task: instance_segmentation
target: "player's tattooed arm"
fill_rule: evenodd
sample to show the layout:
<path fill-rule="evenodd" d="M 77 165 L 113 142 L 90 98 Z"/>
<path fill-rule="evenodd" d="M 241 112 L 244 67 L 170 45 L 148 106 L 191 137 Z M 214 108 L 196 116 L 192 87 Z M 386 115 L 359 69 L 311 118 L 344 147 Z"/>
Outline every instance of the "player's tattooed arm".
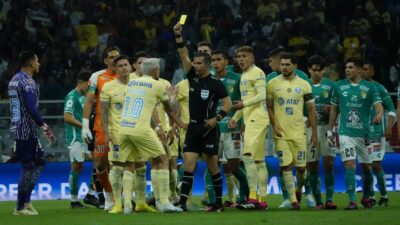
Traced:
<path fill-rule="evenodd" d="M 183 123 L 177 115 L 176 111 L 173 110 L 173 105 L 172 107 L 171 103 L 169 99 L 164 99 L 162 102 L 162 103 L 164 107 L 165 111 L 170 119 L 171 120 L 172 120 L 180 127 L 187 129 L 187 125 Z"/>

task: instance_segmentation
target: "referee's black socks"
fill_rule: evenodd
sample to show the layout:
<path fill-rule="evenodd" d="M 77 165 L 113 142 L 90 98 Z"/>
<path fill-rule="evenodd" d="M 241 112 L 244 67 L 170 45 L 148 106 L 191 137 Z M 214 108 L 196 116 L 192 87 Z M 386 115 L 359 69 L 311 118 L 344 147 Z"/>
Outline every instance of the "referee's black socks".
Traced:
<path fill-rule="evenodd" d="M 194 178 L 194 173 L 190 172 L 184 171 L 182 179 L 182 184 L 180 198 L 179 203 L 182 204 L 186 204 L 189 194 L 190 191 L 192 187 Z"/>
<path fill-rule="evenodd" d="M 222 205 L 222 191 L 223 193 L 222 178 L 220 172 L 219 172 L 216 174 L 212 175 L 212 180 L 216 197 L 216 205 Z"/>

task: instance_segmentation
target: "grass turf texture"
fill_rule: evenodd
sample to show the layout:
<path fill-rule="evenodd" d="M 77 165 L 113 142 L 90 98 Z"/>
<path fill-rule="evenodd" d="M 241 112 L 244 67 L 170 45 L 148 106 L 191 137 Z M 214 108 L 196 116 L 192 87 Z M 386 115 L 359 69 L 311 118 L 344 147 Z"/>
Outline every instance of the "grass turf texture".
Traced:
<path fill-rule="evenodd" d="M 286 209 L 277 209 L 282 199 L 281 195 L 269 195 L 267 198 L 271 209 L 264 211 L 244 211 L 228 208 L 222 213 L 209 213 L 201 211 L 194 211 L 178 214 L 144 213 L 134 213 L 130 215 L 119 214 L 115 215 L 108 214 L 101 210 L 95 208 L 81 209 L 69 209 L 69 201 L 64 200 L 46 201 L 33 201 L 34 206 L 39 212 L 40 216 L 13 216 L 12 212 L 16 202 L 0 202 L 0 224 L 4 225 L 8 224 L 15 225 L 73 225 L 77 224 L 92 225 L 109 225 L 114 224 L 119 225 L 130 224 L 158 224 L 191 225 L 226 224 L 230 225 L 234 224 L 253 225 L 257 224 L 280 225 L 289 225 L 302 224 L 311 225 L 315 224 L 322 225 L 343 225 L 347 224 L 360 225 L 378 224 L 385 225 L 389 225 L 400 224 L 400 192 L 389 192 L 389 206 L 385 207 L 377 206 L 372 209 L 364 209 L 359 202 L 359 210 L 355 211 L 345 211 L 344 208 L 348 204 L 347 195 L 340 193 L 334 195 L 335 203 L 340 207 L 336 210 L 328 210 L 317 211 L 307 208 L 303 201 L 301 211 L 290 211 Z M 200 198 L 196 197 L 193 201 L 198 205 Z M 357 199 L 361 197 L 359 192 Z"/>

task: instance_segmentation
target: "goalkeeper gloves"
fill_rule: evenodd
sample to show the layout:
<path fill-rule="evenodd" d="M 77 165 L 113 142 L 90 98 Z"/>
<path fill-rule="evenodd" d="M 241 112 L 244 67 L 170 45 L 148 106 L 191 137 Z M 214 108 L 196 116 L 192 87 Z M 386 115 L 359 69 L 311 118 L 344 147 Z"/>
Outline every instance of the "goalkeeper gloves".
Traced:
<path fill-rule="evenodd" d="M 49 126 L 45 123 L 43 123 L 43 125 L 41 127 L 43 131 L 43 133 L 46 138 L 50 143 L 51 144 L 55 144 L 56 140 L 56 139 L 52 131 Z"/>
<path fill-rule="evenodd" d="M 85 143 L 90 143 L 93 138 L 92 135 L 90 131 L 89 124 L 89 120 L 87 118 L 83 118 L 82 121 L 82 137 L 83 141 L 87 142 Z"/>

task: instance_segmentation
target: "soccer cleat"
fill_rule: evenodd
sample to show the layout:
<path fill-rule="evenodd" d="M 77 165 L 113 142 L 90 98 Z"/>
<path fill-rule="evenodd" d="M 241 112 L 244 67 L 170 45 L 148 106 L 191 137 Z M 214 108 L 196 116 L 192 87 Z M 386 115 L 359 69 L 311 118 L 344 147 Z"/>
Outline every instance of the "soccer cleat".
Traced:
<path fill-rule="evenodd" d="M 390 200 L 386 197 L 381 197 L 379 200 L 378 205 L 381 206 L 388 206 L 388 201 Z"/>
<path fill-rule="evenodd" d="M 91 205 L 97 207 L 99 207 L 100 204 L 98 199 L 93 195 L 87 194 L 84 199 L 83 202 L 86 204 Z"/>
<path fill-rule="evenodd" d="M 128 215 L 132 213 L 132 208 L 128 207 L 124 207 L 123 212 L 124 214 Z"/>
<path fill-rule="evenodd" d="M 104 211 L 110 211 L 114 206 L 114 202 L 112 201 L 106 201 L 104 207 Z"/>
<path fill-rule="evenodd" d="M 101 192 L 102 193 L 98 193 L 99 204 L 98 208 L 103 209 L 104 209 L 105 205 L 105 201 L 104 194 Z"/>
<path fill-rule="evenodd" d="M 114 214 L 122 213 L 123 209 L 122 211 L 122 205 L 114 205 L 114 207 L 107 213 Z"/>
<path fill-rule="evenodd" d="M 337 205 L 336 205 L 331 201 L 326 201 L 325 204 L 325 209 L 328 210 L 333 210 L 337 209 Z"/>
<path fill-rule="evenodd" d="M 13 214 L 14 215 L 19 215 L 32 216 L 39 215 L 37 214 L 36 214 L 25 208 L 24 208 L 21 210 L 14 209 Z"/>
<path fill-rule="evenodd" d="M 265 201 L 263 201 L 259 203 L 259 208 L 262 209 L 268 209 L 268 203 Z"/>
<path fill-rule="evenodd" d="M 298 191 L 295 192 L 295 193 L 297 201 L 300 205 L 301 202 L 302 196 L 302 193 Z"/>
<path fill-rule="evenodd" d="M 157 210 L 156 210 L 147 204 L 139 204 L 141 205 L 136 205 L 135 210 L 135 212 L 157 212 Z"/>
<path fill-rule="evenodd" d="M 70 208 L 73 209 L 79 209 L 86 208 L 88 207 L 84 205 L 80 202 L 79 201 L 75 202 L 71 202 L 70 204 Z"/>
<path fill-rule="evenodd" d="M 202 198 L 201 203 L 203 206 L 208 206 L 208 204 L 209 204 L 207 199 L 203 199 Z"/>
<path fill-rule="evenodd" d="M 174 205 L 175 204 L 179 202 L 179 201 L 178 197 L 170 197 L 170 199 L 169 199 L 172 205 L 173 204 Z"/>
<path fill-rule="evenodd" d="M 361 201 L 361 203 L 365 209 L 368 209 L 372 208 L 372 203 L 369 198 L 363 198 Z"/>
<path fill-rule="evenodd" d="M 358 208 L 357 203 L 354 201 L 350 202 L 349 205 L 344 209 L 347 210 L 357 210 Z"/>
<path fill-rule="evenodd" d="M 167 204 L 159 204 L 158 209 L 160 212 L 164 213 L 181 212 L 183 211 L 183 209 L 179 207 L 176 207 L 170 203 L 165 203 Z"/>
<path fill-rule="evenodd" d="M 307 207 L 312 208 L 316 207 L 316 203 L 312 195 L 311 194 L 307 194 L 305 197 Z"/>
<path fill-rule="evenodd" d="M 282 204 L 277 207 L 280 208 L 290 208 L 291 206 L 291 204 L 289 200 L 287 199 L 286 199 L 281 203 Z"/>
<path fill-rule="evenodd" d="M 234 203 L 231 201 L 227 201 L 229 200 L 225 201 L 223 205 L 225 206 L 223 207 L 231 207 Z"/>
<path fill-rule="evenodd" d="M 258 200 L 256 199 L 248 199 L 248 201 L 239 205 L 238 208 L 244 210 L 255 210 L 260 209 L 260 204 Z"/>
<path fill-rule="evenodd" d="M 300 210 L 300 206 L 298 202 L 292 202 L 291 205 L 292 206 L 288 209 L 291 210 Z"/>
<path fill-rule="evenodd" d="M 145 202 L 150 206 L 152 206 L 156 207 L 156 200 L 154 196 L 148 196 L 145 198 Z"/>
<path fill-rule="evenodd" d="M 318 204 L 313 208 L 318 211 L 319 210 L 320 210 L 324 209 L 324 205 L 322 204 Z"/>
<path fill-rule="evenodd" d="M 31 212 L 33 213 L 31 214 L 38 215 L 39 215 L 38 211 L 33 207 L 32 203 L 25 203 L 24 206 L 25 209 Z"/>
<path fill-rule="evenodd" d="M 206 212 L 222 212 L 224 211 L 224 207 L 223 205 L 211 204 L 206 208 Z"/>
<path fill-rule="evenodd" d="M 184 203 L 179 203 L 179 202 L 174 205 L 174 206 L 179 208 L 183 211 L 185 212 L 188 211 L 187 205 Z"/>
<path fill-rule="evenodd" d="M 369 198 L 373 207 L 374 206 L 378 203 L 377 202 L 376 199 L 374 198 L 376 197 L 371 197 Z"/>

